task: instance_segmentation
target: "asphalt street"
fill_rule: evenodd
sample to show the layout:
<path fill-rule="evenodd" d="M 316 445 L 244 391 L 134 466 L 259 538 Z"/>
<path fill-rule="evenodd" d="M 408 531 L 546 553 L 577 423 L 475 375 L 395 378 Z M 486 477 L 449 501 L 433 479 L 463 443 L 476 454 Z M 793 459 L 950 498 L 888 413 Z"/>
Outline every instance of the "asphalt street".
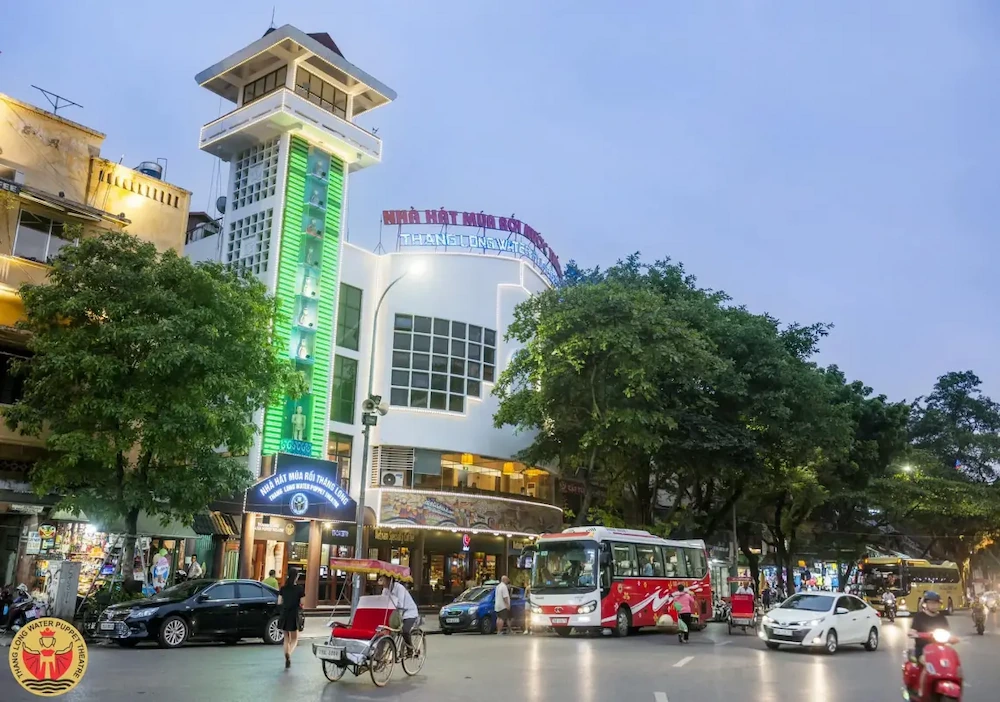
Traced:
<path fill-rule="evenodd" d="M 480 701 L 488 702 L 572 700 L 576 702 L 707 702 L 741 700 L 760 702 L 799 699 L 821 702 L 899 700 L 900 672 L 908 622 L 899 620 L 883 627 L 882 645 L 872 654 L 856 646 L 829 656 L 794 650 L 769 651 L 754 635 L 728 634 L 724 626 L 713 625 L 706 631 L 693 635 L 691 644 L 682 647 L 673 635 L 651 632 L 621 640 L 608 637 L 502 636 L 461 635 L 428 637 L 429 657 L 421 675 L 407 679 L 398 665 L 387 688 L 375 688 L 367 674 L 354 679 L 349 672 L 340 683 L 328 683 L 306 640 L 295 653 L 291 670 L 284 670 L 281 648 L 247 642 L 234 646 L 203 644 L 165 652 L 151 645 L 129 650 L 93 645 L 89 667 L 82 684 L 62 698 L 70 702 L 108 702 L 217 700 L 223 702 L 275 700 L 384 700 L 405 698 L 410 702 Z M 968 612 L 952 617 L 952 631 L 964 639 L 959 647 L 967 682 L 965 702 L 996 702 L 1000 684 L 1000 620 L 993 614 L 986 636 L 976 636 Z M 38 699 L 16 685 L 5 664 L 0 672 L 0 701 L 23 702 Z"/>

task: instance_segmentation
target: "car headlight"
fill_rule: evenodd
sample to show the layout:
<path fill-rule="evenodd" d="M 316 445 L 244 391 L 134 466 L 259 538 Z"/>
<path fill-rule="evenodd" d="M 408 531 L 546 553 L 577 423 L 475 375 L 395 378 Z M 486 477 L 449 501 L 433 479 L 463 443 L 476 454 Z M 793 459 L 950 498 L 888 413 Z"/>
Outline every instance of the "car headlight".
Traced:
<path fill-rule="evenodd" d="M 531 602 L 530 607 L 530 611 L 533 613 L 538 614 L 542 613 L 542 608 L 539 606 Z"/>
<path fill-rule="evenodd" d="M 823 622 L 825 620 L 822 618 L 819 618 L 806 622 L 806 625 L 811 628 L 817 626 Z"/>
<path fill-rule="evenodd" d="M 765 615 L 765 616 L 762 617 L 762 623 L 767 624 L 773 623 L 773 620 L 769 617 Z"/>
<path fill-rule="evenodd" d="M 577 614 L 588 614 L 594 612 L 596 609 L 598 604 L 597 601 L 592 601 L 578 607 Z"/>
<path fill-rule="evenodd" d="M 152 607 L 150 608 L 136 609 L 132 610 L 129 616 L 136 619 L 149 617 L 153 615 L 158 611 L 158 607 Z"/>

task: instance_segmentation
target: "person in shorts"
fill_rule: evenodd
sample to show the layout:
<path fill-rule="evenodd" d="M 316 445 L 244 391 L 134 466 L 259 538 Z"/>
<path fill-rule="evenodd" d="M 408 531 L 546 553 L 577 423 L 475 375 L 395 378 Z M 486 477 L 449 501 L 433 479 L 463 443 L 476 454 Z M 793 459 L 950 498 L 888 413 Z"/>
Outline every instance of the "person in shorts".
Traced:
<path fill-rule="evenodd" d="M 506 635 L 510 633 L 510 622 L 511 604 L 509 586 L 509 579 L 505 574 L 496 586 L 495 593 L 495 608 L 497 624 L 497 633 Z"/>

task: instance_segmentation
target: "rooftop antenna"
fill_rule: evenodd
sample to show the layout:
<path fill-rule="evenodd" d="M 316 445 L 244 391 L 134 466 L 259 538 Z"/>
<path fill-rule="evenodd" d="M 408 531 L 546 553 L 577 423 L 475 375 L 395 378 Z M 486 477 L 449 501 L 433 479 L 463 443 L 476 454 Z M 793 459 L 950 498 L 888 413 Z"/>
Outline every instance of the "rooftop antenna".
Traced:
<path fill-rule="evenodd" d="M 373 252 L 373 253 L 378 254 L 385 254 L 386 252 L 382 239 L 382 231 L 383 223 L 380 218 L 379 227 L 379 238 L 378 243 Z M 397 238 L 397 247 L 398 245 L 398 236 Z"/>
<path fill-rule="evenodd" d="M 274 24 L 275 12 L 275 6 L 272 6 L 272 14 L 269 29 L 273 29 L 275 28 Z"/>
<path fill-rule="evenodd" d="M 83 106 L 78 103 L 56 94 L 34 85 L 31 85 L 31 87 L 38 90 L 46 97 L 53 109 L 53 114 L 58 114 L 58 112 L 61 108 L 69 106 L 76 106 L 83 109 Z"/>

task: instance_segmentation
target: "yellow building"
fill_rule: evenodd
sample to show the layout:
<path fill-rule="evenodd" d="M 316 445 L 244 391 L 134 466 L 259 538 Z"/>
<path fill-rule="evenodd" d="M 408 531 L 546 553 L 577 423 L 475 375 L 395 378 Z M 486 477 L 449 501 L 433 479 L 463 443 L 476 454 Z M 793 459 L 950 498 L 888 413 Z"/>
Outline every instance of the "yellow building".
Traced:
<path fill-rule="evenodd" d="M 25 336 L 14 327 L 25 311 L 17 292 L 22 283 L 44 283 L 50 270 L 47 264 L 62 246 L 72 245 L 74 236 L 87 236 L 105 230 L 124 230 L 154 243 L 158 249 L 183 251 L 191 193 L 161 180 L 162 170 L 156 163 L 145 162 L 134 170 L 100 156 L 105 134 L 0 93 L 0 405 L 14 403 L 20 394 L 20 382 L 10 374 L 11 361 L 26 354 Z M 26 474 L 41 448 L 41 441 L 13 432 L 0 420 L 0 583 L 12 582 L 16 545 L 24 530 L 37 516 L 46 501 L 31 495 Z"/>

